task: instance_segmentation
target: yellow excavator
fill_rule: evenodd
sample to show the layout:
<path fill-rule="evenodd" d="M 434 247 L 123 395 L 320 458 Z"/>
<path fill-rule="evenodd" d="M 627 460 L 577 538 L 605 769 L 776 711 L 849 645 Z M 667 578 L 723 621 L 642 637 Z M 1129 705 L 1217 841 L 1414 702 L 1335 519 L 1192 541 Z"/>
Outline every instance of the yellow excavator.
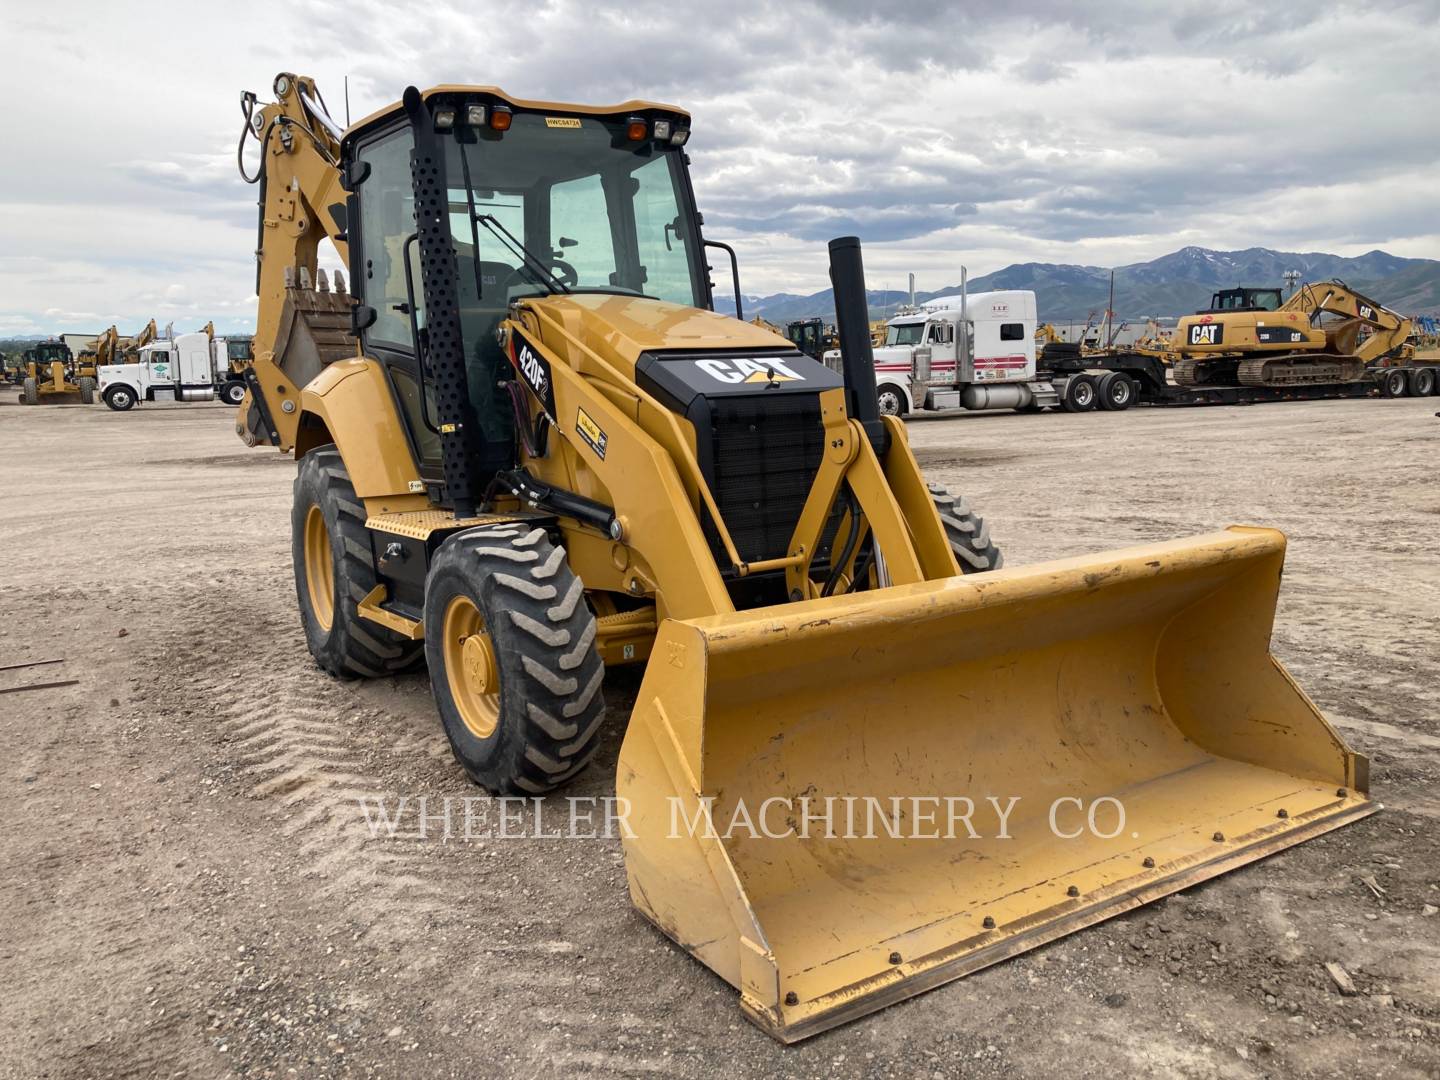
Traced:
<path fill-rule="evenodd" d="M 377 677 L 425 663 L 442 726 L 460 767 L 491 792 L 539 796 L 567 782 L 596 755 L 607 667 L 646 665 L 618 755 L 616 814 L 633 904 L 664 933 L 738 989 L 745 1015 L 782 1041 L 796 1041 L 1345 824 L 1371 812 L 1366 758 L 1351 751 L 1269 652 L 1285 539 L 1250 527 L 1009 570 L 966 502 L 926 484 L 900 419 L 878 415 L 859 241 L 842 237 L 829 244 L 843 371 L 833 371 L 762 327 L 734 318 L 717 315 L 685 152 L 692 121 L 685 109 L 643 101 L 594 106 L 525 100 L 488 86 L 409 87 L 400 101 L 340 131 L 311 79 L 283 73 L 268 104 L 241 99 L 259 154 L 258 332 L 236 429 L 245 442 L 293 452 L 298 461 L 291 521 L 296 595 L 308 648 L 338 678 Z M 322 236 L 347 263 L 354 293 L 316 264 Z"/>
<path fill-rule="evenodd" d="M 1412 321 L 1336 280 L 1304 284 L 1282 303 L 1280 288 L 1234 288 L 1215 292 L 1209 309 L 1180 319 L 1172 341 L 1176 356 L 1171 373 L 1177 385 L 1235 384 L 1270 387 L 1362 381 L 1370 377 L 1369 366 L 1403 347 L 1412 330 Z"/>
<path fill-rule="evenodd" d="M 156 339 L 159 333 L 156 321 L 153 317 L 142 330 L 130 340 L 124 348 L 123 352 L 126 357 L 132 357 L 138 354 L 139 350 Z"/>
<path fill-rule="evenodd" d="M 77 361 L 76 374 L 78 378 L 98 379 L 98 367 L 115 363 L 120 351 L 119 345 L 120 339 L 117 327 L 112 325 L 96 339 L 94 346 L 81 353 Z"/>

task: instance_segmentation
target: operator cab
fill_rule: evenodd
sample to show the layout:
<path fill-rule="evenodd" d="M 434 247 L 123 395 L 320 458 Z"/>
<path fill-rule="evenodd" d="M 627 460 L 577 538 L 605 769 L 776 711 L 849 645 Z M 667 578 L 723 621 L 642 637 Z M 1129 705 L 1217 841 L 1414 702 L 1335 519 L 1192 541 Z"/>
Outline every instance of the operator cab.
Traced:
<path fill-rule="evenodd" d="M 1226 312 L 1255 311 L 1273 311 L 1281 307 L 1283 301 L 1282 290 L 1275 288 L 1238 287 L 1219 291 L 1213 294 L 1210 307 L 1198 314 L 1214 314 Z"/>
<path fill-rule="evenodd" d="M 423 95 L 443 163 L 447 206 L 442 222 L 455 255 L 455 285 L 469 397 L 479 430 L 481 473 L 512 466 L 516 405 L 502 386 L 512 371 L 495 332 L 513 300 L 557 293 L 604 293 L 655 298 L 693 307 L 711 308 L 710 284 L 683 146 L 689 137 L 689 116 L 670 107 L 632 102 L 609 110 L 515 100 L 491 88 L 439 88 Z M 410 433 L 423 479 L 432 483 L 443 480 L 435 375 L 419 358 L 429 354 L 426 295 L 436 295 L 426 274 L 416 220 L 416 193 L 423 185 L 412 177 L 411 157 L 417 141 L 412 117 L 399 106 L 357 125 L 344 139 L 350 267 L 365 352 L 384 361 Z"/>
<path fill-rule="evenodd" d="M 826 349 L 826 333 L 822 320 L 817 319 L 791 321 L 786 328 L 786 336 L 801 352 L 817 360 L 821 359 Z"/>

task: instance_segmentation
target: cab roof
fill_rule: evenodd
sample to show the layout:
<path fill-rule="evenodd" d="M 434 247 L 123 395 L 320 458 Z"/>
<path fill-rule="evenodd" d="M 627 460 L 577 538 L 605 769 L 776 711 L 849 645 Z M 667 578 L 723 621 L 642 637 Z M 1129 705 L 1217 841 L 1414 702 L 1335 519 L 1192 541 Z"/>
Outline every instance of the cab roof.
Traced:
<path fill-rule="evenodd" d="M 485 85 L 443 84 L 421 91 L 421 98 L 428 103 L 435 97 L 463 99 L 483 98 L 508 105 L 518 110 L 566 115 L 605 117 L 619 117 L 642 112 L 659 112 L 686 120 L 690 119 L 689 112 L 676 106 L 663 103 L 634 99 L 613 105 L 598 106 L 518 98 L 497 87 Z M 345 130 L 344 135 L 346 139 L 363 130 L 383 123 L 397 116 L 403 115 L 404 107 L 402 101 L 397 101 L 360 119 Z"/>

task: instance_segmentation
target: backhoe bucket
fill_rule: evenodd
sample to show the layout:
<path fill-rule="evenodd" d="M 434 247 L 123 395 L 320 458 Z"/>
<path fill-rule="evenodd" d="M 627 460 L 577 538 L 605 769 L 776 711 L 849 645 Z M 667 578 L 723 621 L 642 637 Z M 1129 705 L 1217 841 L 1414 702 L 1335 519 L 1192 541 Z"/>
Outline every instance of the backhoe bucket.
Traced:
<path fill-rule="evenodd" d="M 739 989 L 747 1016 L 780 1040 L 796 1041 L 1355 820 L 1371 811 L 1366 759 L 1350 751 L 1268 650 L 1285 548 L 1281 533 L 1235 527 L 1202 537 L 1026 567 L 681 622 L 668 621 L 660 629 L 621 753 L 616 791 L 628 804 L 625 858 L 633 901 L 664 932 Z"/>

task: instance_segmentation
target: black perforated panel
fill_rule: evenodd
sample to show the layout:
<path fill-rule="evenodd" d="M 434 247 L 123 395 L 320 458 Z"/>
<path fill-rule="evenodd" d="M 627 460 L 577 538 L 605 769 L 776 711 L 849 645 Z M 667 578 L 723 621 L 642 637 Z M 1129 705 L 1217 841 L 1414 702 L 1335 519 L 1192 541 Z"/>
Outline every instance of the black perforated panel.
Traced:
<path fill-rule="evenodd" d="M 435 135 L 430 113 L 413 87 L 405 92 L 405 105 L 416 136 L 411 163 L 428 341 L 425 357 L 427 376 L 435 391 L 445 483 L 457 515 L 468 516 L 474 512 L 478 487 L 472 466 L 480 446 L 468 389 L 456 278 L 456 259 L 449 230 L 448 201 L 443 143 Z"/>

